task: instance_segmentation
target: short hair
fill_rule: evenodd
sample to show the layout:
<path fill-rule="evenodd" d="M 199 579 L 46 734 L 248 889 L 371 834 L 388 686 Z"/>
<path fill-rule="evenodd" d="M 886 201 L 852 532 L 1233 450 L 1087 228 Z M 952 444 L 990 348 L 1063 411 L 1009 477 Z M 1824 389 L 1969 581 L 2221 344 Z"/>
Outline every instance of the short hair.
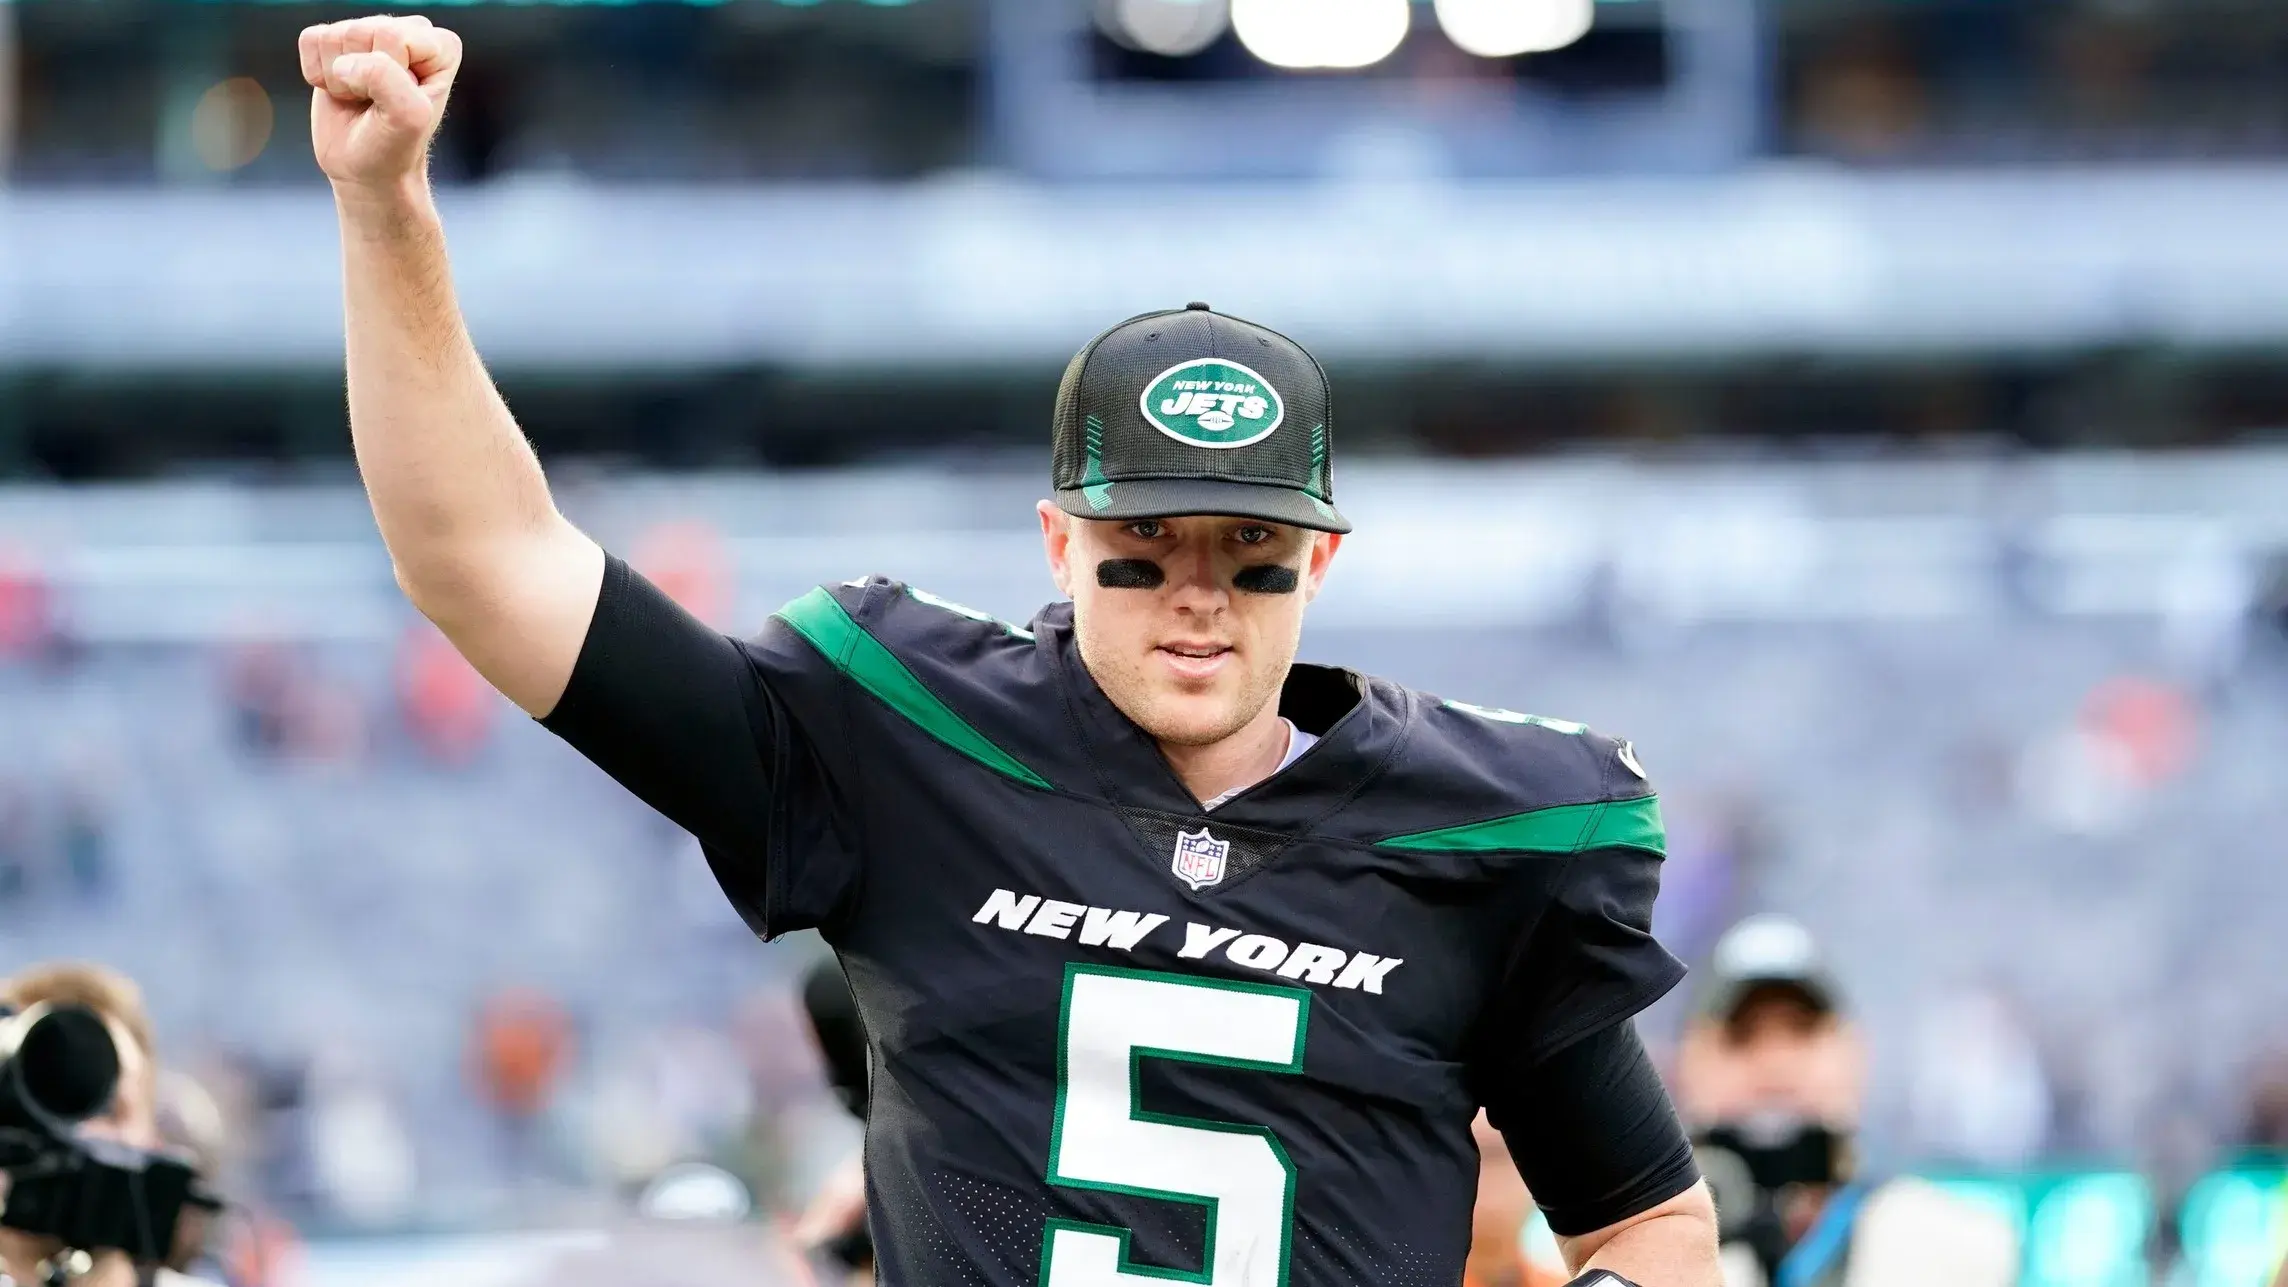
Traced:
<path fill-rule="evenodd" d="M 0 980 L 0 1002 L 20 1011 L 36 1004 L 82 1005 L 124 1027 L 148 1057 L 155 1055 L 153 1031 L 141 988 L 130 977 L 110 967 L 88 962 L 61 961 L 40 963 Z"/>

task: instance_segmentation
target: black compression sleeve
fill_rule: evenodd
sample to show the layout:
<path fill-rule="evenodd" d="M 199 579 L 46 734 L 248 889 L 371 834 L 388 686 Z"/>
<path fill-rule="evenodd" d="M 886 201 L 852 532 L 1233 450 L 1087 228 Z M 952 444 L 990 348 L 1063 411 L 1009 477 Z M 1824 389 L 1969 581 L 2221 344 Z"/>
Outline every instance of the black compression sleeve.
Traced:
<path fill-rule="evenodd" d="M 737 642 L 699 622 L 621 560 L 609 558 L 594 615 L 566 691 L 543 723 L 637 796 L 717 851 L 760 857 L 764 852 L 772 781 L 765 753 L 777 731 L 771 697 Z"/>
<path fill-rule="evenodd" d="M 1623 1020 L 1582 1039 L 1528 1069 L 1507 1102 L 1517 1107 L 1495 1117 L 1521 1174 L 1554 1233 L 1567 1237 L 1590 1233 L 1647 1210 L 1685 1191 L 1699 1179 L 1691 1145 L 1632 1022 Z"/>

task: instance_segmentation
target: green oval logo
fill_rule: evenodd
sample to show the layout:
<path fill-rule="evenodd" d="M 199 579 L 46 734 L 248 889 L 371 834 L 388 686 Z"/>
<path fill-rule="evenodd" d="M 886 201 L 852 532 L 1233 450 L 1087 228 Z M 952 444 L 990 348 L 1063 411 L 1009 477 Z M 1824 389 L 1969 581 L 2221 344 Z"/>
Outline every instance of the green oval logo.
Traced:
<path fill-rule="evenodd" d="M 1191 360 L 1164 371 L 1145 388 L 1140 401 L 1143 416 L 1162 433 L 1191 445 L 1219 449 L 1243 447 L 1267 438 L 1285 418 L 1283 400 L 1267 380 L 1246 366 L 1213 357 Z"/>

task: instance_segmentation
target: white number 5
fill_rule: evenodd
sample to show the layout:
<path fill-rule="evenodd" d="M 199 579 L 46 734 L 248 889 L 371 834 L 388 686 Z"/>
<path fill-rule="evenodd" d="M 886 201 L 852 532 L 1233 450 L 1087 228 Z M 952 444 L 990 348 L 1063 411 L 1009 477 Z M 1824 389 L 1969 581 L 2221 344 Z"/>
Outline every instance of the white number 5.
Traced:
<path fill-rule="evenodd" d="M 1128 1257 L 1129 1230 L 1069 1220 L 1051 1220 L 1045 1233 L 1042 1287 L 1163 1287 L 1171 1281 L 1218 1287 L 1282 1287 L 1287 1282 L 1294 1187 L 1293 1163 L 1268 1128 L 1143 1112 L 1139 1105 L 1135 1073 L 1143 1058 L 1171 1059 L 1292 1074 L 1301 1072 L 1310 995 L 1302 989 L 1074 964 L 1067 969 L 1060 1030 L 1059 1089 L 1047 1178 L 1053 1184 L 1195 1204 L 1206 1208 L 1205 1249 L 1200 1273 L 1133 1264 Z"/>

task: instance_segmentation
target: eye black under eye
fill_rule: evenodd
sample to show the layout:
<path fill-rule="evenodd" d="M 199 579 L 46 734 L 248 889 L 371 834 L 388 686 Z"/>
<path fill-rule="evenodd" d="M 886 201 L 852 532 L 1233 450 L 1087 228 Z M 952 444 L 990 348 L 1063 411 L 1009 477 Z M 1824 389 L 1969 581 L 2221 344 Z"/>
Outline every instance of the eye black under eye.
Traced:
<path fill-rule="evenodd" d="M 1239 569 L 1234 575 L 1232 583 L 1236 589 L 1259 594 L 1285 594 L 1294 592 L 1299 587 L 1299 575 L 1294 568 L 1276 564 L 1266 564 Z"/>

